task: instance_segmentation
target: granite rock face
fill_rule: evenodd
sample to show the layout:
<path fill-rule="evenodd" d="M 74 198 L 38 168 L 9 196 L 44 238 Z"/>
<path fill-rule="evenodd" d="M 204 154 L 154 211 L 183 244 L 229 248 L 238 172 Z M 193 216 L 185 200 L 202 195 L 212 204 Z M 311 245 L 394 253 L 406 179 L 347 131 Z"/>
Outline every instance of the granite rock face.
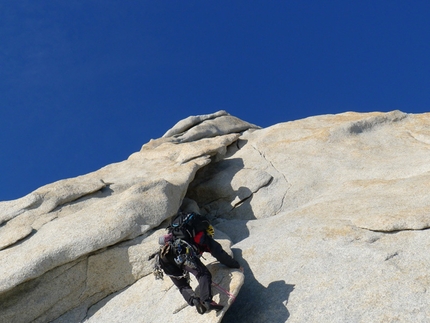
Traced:
<path fill-rule="evenodd" d="M 187 118 L 179 122 L 161 138 L 149 142 L 123 162 L 112 164 L 92 173 L 46 185 L 17 200 L 0 203 L 0 322 L 11 322 L 256 322 L 427 322 L 430 316 L 429 303 L 430 276 L 427 272 L 430 262 L 430 200 L 427 196 L 430 188 L 430 114 L 413 115 L 396 111 L 382 113 L 323 115 L 261 128 L 220 111 L 215 113 Z M 216 238 L 244 266 L 244 273 L 224 267 L 208 254 L 205 260 L 213 275 L 215 300 L 227 306 L 222 312 L 201 315 L 187 305 L 169 279 L 155 280 L 148 256 L 158 249 L 158 236 L 163 234 L 167 221 L 179 209 L 196 211 L 211 217 L 216 229 Z"/>

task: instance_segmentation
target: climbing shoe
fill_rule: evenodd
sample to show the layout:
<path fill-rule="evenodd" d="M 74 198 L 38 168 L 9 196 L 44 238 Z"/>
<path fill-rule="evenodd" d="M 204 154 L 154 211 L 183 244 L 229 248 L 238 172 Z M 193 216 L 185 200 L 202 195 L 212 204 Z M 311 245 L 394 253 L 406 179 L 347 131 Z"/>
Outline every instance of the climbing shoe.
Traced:
<path fill-rule="evenodd" d="M 206 311 L 206 307 L 203 305 L 198 297 L 194 297 L 196 298 L 193 298 L 192 302 L 194 306 L 195 306 L 198 313 L 200 314 L 204 314 Z"/>
<path fill-rule="evenodd" d="M 208 311 L 214 310 L 218 312 L 219 311 L 223 309 L 223 306 L 211 300 L 207 300 L 204 302 L 204 306 L 207 312 Z"/>

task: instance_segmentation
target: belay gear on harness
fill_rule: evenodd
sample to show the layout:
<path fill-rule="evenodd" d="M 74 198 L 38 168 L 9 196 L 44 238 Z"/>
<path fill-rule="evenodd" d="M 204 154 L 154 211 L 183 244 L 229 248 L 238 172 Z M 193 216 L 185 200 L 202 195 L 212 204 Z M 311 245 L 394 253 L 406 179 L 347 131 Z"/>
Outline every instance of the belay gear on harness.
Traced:
<path fill-rule="evenodd" d="M 194 260 L 193 262 L 194 257 L 197 257 L 196 251 L 195 247 L 194 247 L 187 242 L 183 240 L 179 239 L 176 239 L 172 244 L 175 249 L 176 256 L 174 259 L 175 263 L 179 266 L 183 264 L 186 266 L 193 268 L 195 267 Z"/>
<path fill-rule="evenodd" d="M 160 260 L 161 248 L 160 250 L 154 253 L 148 257 L 148 261 L 150 261 L 155 258 L 155 259 L 152 272 L 155 277 L 156 280 L 160 279 L 163 280 L 164 276 L 163 271 L 161 267 Z"/>
<path fill-rule="evenodd" d="M 185 277 L 189 281 L 189 274 L 184 267 L 186 266 L 190 268 L 196 268 L 195 260 L 197 257 L 196 248 L 184 240 L 180 239 L 173 240 L 168 240 L 162 248 L 151 258 L 155 258 L 155 261 L 153 269 L 153 273 L 156 279 L 163 279 L 163 270 L 167 276 L 179 279 Z"/>
<path fill-rule="evenodd" d="M 163 280 L 164 276 L 163 271 L 160 265 L 158 252 L 155 256 L 155 263 L 153 269 L 153 275 L 154 275 L 156 280 L 160 279 Z"/>
<path fill-rule="evenodd" d="M 177 247 L 175 247 L 173 242 L 169 241 L 157 252 L 155 258 L 155 262 L 153 270 L 153 275 L 154 273 L 156 279 L 163 279 L 163 272 L 160 273 L 161 269 L 167 276 L 180 279 L 185 277 L 189 281 L 189 273 L 182 269 L 182 263 L 178 263 L 178 259 L 183 259 L 184 264 L 189 261 L 187 255 L 179 254 L 177 252 Z M 183 249 L 181 246 L 181 250 Z"/>

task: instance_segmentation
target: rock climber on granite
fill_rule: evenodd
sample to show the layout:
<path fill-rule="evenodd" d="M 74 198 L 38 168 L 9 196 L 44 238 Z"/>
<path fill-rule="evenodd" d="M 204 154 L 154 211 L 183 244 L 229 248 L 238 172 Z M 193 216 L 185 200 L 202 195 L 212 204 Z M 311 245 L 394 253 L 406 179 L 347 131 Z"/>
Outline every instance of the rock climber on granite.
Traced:
<path fill-rule="evenodd" d="M 197 312 L 201 314 L 212 310 L 219 311 L 224 307 L 212 300 L 212 293 L 211 289 L 212 279 L 212 275 L 205 265 L 199 259 L 203 252 L 209 252 L 221 263 L 231 268 L 241 268 L 240 264 L 224 251 L 221 245 L 213 239 L 214 230 L 207 219 L 199 214 L 195 213 L 178 213 L 167 229 L 169 233 L 159 238 L 159 242 L 163 246 L 158 254 L 158 265 L 178 288 L 182 296 L 190 306 L 196 306 Z M 197 278 L 200 290 L 199 298 L 189 284 L 189 272 Z"/>

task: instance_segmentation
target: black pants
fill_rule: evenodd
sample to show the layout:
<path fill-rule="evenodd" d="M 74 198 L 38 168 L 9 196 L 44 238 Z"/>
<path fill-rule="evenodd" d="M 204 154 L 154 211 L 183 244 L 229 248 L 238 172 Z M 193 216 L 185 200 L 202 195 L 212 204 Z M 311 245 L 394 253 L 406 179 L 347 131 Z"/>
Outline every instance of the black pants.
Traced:
<path fill-rule="evenodd" d="M 185 265 L 183 269 L 194 275 L 198 281 L 200 291 L 199 296 L 202 301 L 208 300 L 212 300 L 212 290 L 211 292 L 212 275 L 203 263 L 197 258 L 195 258 L 195 268 L 190 267 Z M 173 282 L 179 290 L 182 295 L 186 301 L 189 305 L 193 305 L 192 302 L 193 297 L 196 297 L 196 295 L 189 284 L 186 277 L 180 278 L 170 277 Z M 178 269 L 178 276 L 182 275 L 182 271 Z"/>

